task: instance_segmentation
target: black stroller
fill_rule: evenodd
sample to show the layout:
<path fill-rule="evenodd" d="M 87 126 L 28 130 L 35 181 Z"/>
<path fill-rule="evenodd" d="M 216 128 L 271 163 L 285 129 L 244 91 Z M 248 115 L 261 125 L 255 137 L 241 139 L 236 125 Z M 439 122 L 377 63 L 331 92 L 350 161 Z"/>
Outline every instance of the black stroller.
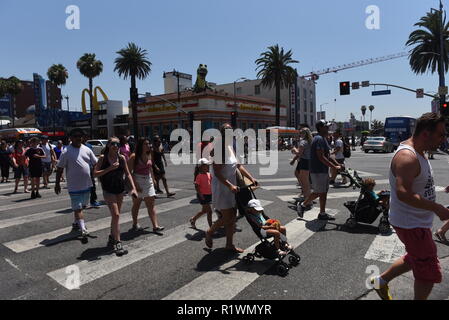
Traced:
<path fill-rule="evenodd" d="M 340 172 L 340 175 L 349 179 L 350 185 L 347 187 L 353 187 L 354 191 L 357 188 L 361 188 L 362 182 L 362 178 L 358 175 L 357 171 L 351 169 L 347 169 L 345 170 Z"/>
<path fill-rule="evenodd" d="M 255 185 L 249 185 L 244 187 L 240 187 L 239 191 L 236 195 L 236 199 L 239 211 L 241 215 L 244 215 L 254 232 L 262 242 L 256 246 L 253 253 L 249 253 L 243 257 L 243 262 L 249 264 L 253 263 L 256 257 L 259 258 L 263 258 L 275 261 L 277 273 L 281 276 L 286 276 L 291 267 L 299 265 L 300 260 L 300 256 L 295 253 L 293 249 L 289 250 L 284 248 L 287 254 L 284 256 L 279 256 L 273 240 L 269 241 L 269 237 L 264 237 L 261 233 L 260 227 L 249 217 L 246 209 L 249 201 L 256 198 L 256 197 L 252 188 Z M 288 264 L 283 261 L 288 255 Z M 267 220 L 270 218 L 263 213 L 264 218 Z M 285 245 L 281 240 L 281 246 Z"/>
<path fill-rule="evenodd" d="M 379 224 L 379 230 L 381 234 L 385 234 L 389 233 L 391 229 L 390 224 L 388 218 L 388 208 L 384 207 L 376 200 L 372 196 L 363 184 L 361 186 L 361 191 L 357 201 L 349 201 L 343 204 L 347 207 L 350 212 L 350 216 L 347 220 L 345 225 L 351 229 L 355 228 L 359 222 L 367 224 L 371 224 L 382 214 Z M 390 196 L 390 192 L 386 191 L 378 195 L 382 199 L 388 199 Z"/>

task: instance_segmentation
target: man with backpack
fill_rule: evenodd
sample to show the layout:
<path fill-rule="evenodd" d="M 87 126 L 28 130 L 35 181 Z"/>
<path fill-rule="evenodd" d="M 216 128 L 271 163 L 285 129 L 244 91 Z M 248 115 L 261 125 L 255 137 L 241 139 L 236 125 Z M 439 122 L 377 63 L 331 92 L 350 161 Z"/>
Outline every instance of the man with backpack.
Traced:
<path fill-rule="evenodd" d="M 341 167 L 345 168 L 345 159 L 348 154 L 348 150 L 349 152 L 349 158 L 350 156 L 350 149 L 349 145 L 345 145 L 342 138 L 341 132 L 340 130 L 336 130 L 333 135 L 335 143 L 334 145 L 334 149 L 332 153 L 330 153 L 334 155 L 335 159 Z M 337 176 L 338 173 L 336 169 L 331 168 L 331 178 L 329 183 L 332 184 L 330 185 L 335 184 L 335 180 Z M 343 178 L 342 184 L 346 184 L 347 182 L 346 178 L 344 175 Z"/>

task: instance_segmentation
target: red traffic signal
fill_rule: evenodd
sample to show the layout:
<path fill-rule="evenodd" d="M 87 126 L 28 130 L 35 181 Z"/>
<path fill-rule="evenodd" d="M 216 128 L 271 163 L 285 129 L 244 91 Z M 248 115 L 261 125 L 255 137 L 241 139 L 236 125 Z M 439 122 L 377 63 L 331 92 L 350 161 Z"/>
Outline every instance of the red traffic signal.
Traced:
<path fill-rule="evenodd" d="M 350 82 L 348 81 L 344 82 L 340 82 L 340 95 L 350 95 Z"/>

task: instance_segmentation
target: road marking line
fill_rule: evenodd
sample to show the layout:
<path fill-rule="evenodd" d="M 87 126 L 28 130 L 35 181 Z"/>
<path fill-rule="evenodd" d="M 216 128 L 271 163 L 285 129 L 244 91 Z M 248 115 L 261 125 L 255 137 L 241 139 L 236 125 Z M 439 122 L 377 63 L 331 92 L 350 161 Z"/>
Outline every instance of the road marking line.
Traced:
<path fill-rule="evenodd" d="M 187 240 L 186 233 L 192 230 L 187 223 L 166 231 L 163 236 L 156 238 L 150 237 L 130 243 L 127 247 L 129 253 L 124 257 L 118 257 L 113 254 L 101 257 L 97 260 L 83 261 L 76 264 L 80 271 L 80 286 L 84 285 L 125 267 L 149 257 L 157 253 L 168 249 Z M 46 274 L 64 287 L 70 290 L 66 285 L 67 276 L 66 271 L 67 267 L 59 269 Z M 206 228 L 207 224 L 205 219 L 201 219 L 196 226 L 199 228 Z M 271 201 L 260 200 L 263 206 L 271 205 Z"/>
<path fill-rule="evenodd" d="M 3 243 L 3 245 L 15 252 L 20 253 L 41 247 L 58 243 L 67 240 L 76 238 L 80 235 L 77 233 L 71 233 L 71 226 L 46 233 L 40 234 L 25 238 Z M 190 204 L 191 201 L 197 197 L 194 196 L 188 197 L 173 201 L 164 203 L 156 206 L 156 211 L 158 214 L 184 207 Z M 104 218 L 86 222 L 89 232 L 93 232 L 104 229 L 110 228 L 110 217 Z M 132 221 L 132 216 L 130 211 L 121 214 L 120 224 L 124 224 Z M 144 207 L 138 212 L 142 214 L 140 220 L 149 218 L 143 215 L 148 210 Z"/>
<path fill-rule="evenodd" d="M 370 260 L 374 260 L 383 262 L 388 263 L 392 263 L 399 258 L 405 254 L 405 247 L 403 243 L 399 239 L 395 232 L 390 235 L 384 236 L 378 235 L 371 244 L 364 258 Z"/>
<path fill-rule="evenodd" d="M 261 261 L 257 259 L 252 265 L 245 267 L 241 259 L 248 253 L 253 251 L 260 241 L 245 249 L 246 253 L 240 254 L 238 258 L 231 261 L 219 267 L 205 273 L 184 286 L 163 298 L 163 300 L 231 300 L 268 270 L 275 262 L 268 260 Z M 287 231 L 288 241 L 294 248 L 298 247 L 324 226 L 327 223 L 316 219 L 319 209 L 313 209 L 304 213 L 304 220 L 295 219 L 286 225 Z M 336 214 L 338 210 L 329 210 L 329 214 Z"/>
<path fill-rule="evenodd" d="M 274 185 L 272 186 L 262 186 L 262 189 L 271 191 L 282 190 L 294 190 L 299 189 L 299 187 L 295 185 Z M 385 180 L 376 180 L 376 184 L 378 185 L 382 185 L 389 184 L 389 180 L 387 179 L 383 179 Z M 344 185 L 340 185 L 339 189 L 345 188 L 345 186 Z M 337 189 L 339 188 L 335 188 L 333 189 Z M 346 188 L 351 188 L 349 187 L 348 187 Z"/>
<path fill-rule="evenodd" d="M 21 271 L 17 265 L 16 265 L 10 260 L 6 258 L 5 257 L 5 261 L 15 269 L 19 271 Z"/>

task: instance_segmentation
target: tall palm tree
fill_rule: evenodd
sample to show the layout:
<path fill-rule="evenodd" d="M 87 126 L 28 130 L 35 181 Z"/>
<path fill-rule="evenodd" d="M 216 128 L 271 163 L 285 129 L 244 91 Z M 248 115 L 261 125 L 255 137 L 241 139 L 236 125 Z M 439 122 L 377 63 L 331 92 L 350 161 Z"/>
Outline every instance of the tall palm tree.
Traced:
<path fill-rule="evenodd" d="M 135 140 L 137 141 L 139 137 L 138 123 L 137 118 L 137 109 L 138 91 L 136 85 L 136 77 L 143 81 L 148 76 L 151 71 L 151 67 L 152 63 L 147 59 L 147 50 L 140 48 L 134 43 L 128 43 L 128 46 L 116 52 L 118 56 L 115 60 L 115 66 L 114 71 L 117 71 L 120 77 L 126 79 L 130 76 L 131 80 L 130 97 L 133 120 L 133 131 Z"/>
<path fill-rule="evenodd" d="M 411 33 L 407 42 L 406 43 L 407 46 L 414 46 L 409 55 L 409 63 L 413 72 L 416 74 L 423 74 L 429 71 L 433 74 L 437 71 L 440 77 L 440 86 L 444 86 L 444 75 L 449 69 L 449 23 L 446 23 L 446 16 L 441 14 L 440 18 L 440 11 L 432 11 L 434 12 L 429 12 L 414 25 L 420 28 Z M 443 56 L 442 63 L 440 62 L 441 54 L 441 33 L 443 37 Z"/>
<path fill-rule="evenodd" d="M 260 58 L 255 61 L 257 66 L 256 71 L 259 70 L 257 74 L 258 79 L 262 79 L 261 83 L 263 87 L 268 87 L 271 89 L 274 85 L 276 92 L 276 125 L 280 126 L 280 92 L 282 88 L 287 88 L 296 81 L 298 75 L 296 70 L 289 65 L 300 62 L 292 59 L 292 54 L 291 50 L 285 53 L 283 48 L 279 48 L 279 44 L 274 46 L 270 46 L 267 51 L 261 53 Z"/>
<path fill-rule="evenodd" d="M 54 64 L 48 69 L 47 74 L 47 76 L 50 81 L 55 85 L 58 87 L 66 84 L 66 81 L 68 77 L 68 72 L 66 68 L 61 64 Z M 56 106 L 54 106 L 53 115 L 53 134 L 55 135 L 56 128 L 55 127 L 55 120 Z M 62 96 L 60 96 L 61 103 L 62 105 Z"/>
<path fill-rule="evenodd" d="M 371 105 L 369 106 L 370 116 L 370 124 L 371 126 L 372 118 L 372 113 L 375 108 L 373 105 Z"/>
<path fill-rule="evenodd" d="M 11 104 L 12 110 L 12 114 L 13 128 L 15 125 L 15 115 L 16 107 L 15 102 L 16 96 L 22 92 L 23 88 L 21 81 L 17 78 L 17 77 L 13 76 L 6 80 L 6 93 L 8 93 L 11 97 L 12 102 Z"/>
<path fill-rule="evenodd" d="M 6 95 L 7 91 L 7 80 L 3 78 L 0 78 L 0 98 L 1 98 Z"/>
<path fill-rule="evenodd" d="M 99 76 L 103 70 L 103 65 L 101 61 L 96 59 L 96 55 L 94 54 L 85 53 L 77 62 L 77 67 L 82 75 L 89 79 L 89 98 L 90 102 L 91 122 L 91 128 L 90 137 L 93 138 L 93 78 Z"/>
<path fill-rule="evenodd" d="M 363 117 L 363 121 L 365 121 L 365 117 L 366 111 L 367 109 L 365 105 L 364 104 L 361 108 L 362 115 Z"/>

